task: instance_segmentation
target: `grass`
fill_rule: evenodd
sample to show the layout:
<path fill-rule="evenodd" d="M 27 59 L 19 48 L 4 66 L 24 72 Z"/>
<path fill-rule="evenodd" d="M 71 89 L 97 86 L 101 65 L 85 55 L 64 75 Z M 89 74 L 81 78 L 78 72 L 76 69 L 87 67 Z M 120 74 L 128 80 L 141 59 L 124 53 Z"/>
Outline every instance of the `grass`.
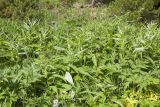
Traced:
<path fill-rule="evenodd" d="M 42 23 L 36 20 L 25 22 L 20 22 L 3 19 L 0 19 L 0 78 L 0 106 L 5 107 L 11 107 L 13 106 L 20 107 L 24 106 L 29 107 L 57 107 L 57 105 L 61 106 L 78 107 L 86 106 L 91 107 L 132 107 L 137 106 L 144 107 L 151 106 L 155 107 L 160 105 L 160 35 L 160 30 L 156 23 L 149 23 L 148 25 L 129 23 L 125 21 L 123 17 L 107 18 L 103 15 L 103 11 L 99 12 L 93 9 L 89 10 L 82 10 L 81 13 L 68 9 L 64 15 L 60 14 L 59 19 L 57 19 L 52 23 Z M 68 72 L 69 76 L 65 77 L 66 72 Z M 69 81 L 69 80 L 73 80 L 73 84 Z"/>

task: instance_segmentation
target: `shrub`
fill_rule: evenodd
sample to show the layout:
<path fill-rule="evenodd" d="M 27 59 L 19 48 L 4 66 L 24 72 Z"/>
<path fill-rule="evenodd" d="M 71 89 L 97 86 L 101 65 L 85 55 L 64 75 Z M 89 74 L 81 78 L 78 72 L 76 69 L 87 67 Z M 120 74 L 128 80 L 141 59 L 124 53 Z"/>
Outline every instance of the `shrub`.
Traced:
<path fill-rule="evenodd" d="M 112 11 L 114 15 L 127 15 L 129 20 L 147 21 L 150 21 L 156 19 L 158 20 L 160 17 L 160 12 L 158 8 L 157 7 L 159 3 L 159 1 L 157 0 L 115 0 L 110 6 L 110 10 Z"/>
<path fill-rule="evenodd" d="M 1 5 L 0 6 L 0 17 L 7 18 L 21 19 L 32 18 L 37 18 L 42 19 L 43 16 L 44 18 L 43 10 L 41 9 L 42 7 L 42 5 L 40 5 L 40 0 L 9 0 L 11 1 L 7 0 L 0 0 Z"/>

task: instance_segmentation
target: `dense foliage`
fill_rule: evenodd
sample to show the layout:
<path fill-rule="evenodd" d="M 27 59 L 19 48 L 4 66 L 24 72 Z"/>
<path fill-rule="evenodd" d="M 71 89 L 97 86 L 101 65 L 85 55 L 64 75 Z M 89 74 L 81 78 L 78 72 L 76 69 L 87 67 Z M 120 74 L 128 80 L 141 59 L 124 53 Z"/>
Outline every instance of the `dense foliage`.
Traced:
<path fill-rule="evenodd" d="M 109 0 L 109 3 L 105 0 L 96 0 L 94 1 L 109 4 L 109 7 L 93 7 L 95 6 L 88 7 L 80 6 L 80 8 L 73 7 L 75 0 L 0 0 L 0 83 L 0 107 L 158 107 L 160 104 L 160 46 L 159 9 L 159 0 L 126 0 Z M 78 0 L 78 3 L 87 2 L 92 2 L 92 0 Z M 149 22 L 147 23 L 142 23 L 140 22 Z"/>
<path fill-rule="evenodd" d="M 45 4 L 39 0 L 0 0 L 0 17 L 5 18 L 21 19 L 24 19 L 22 20 L 30 18 L 31 19 L 42 19 L 40 20 L 44 19 L 45 11 L 44 12 L 45 8 Z"/>
<path fill-rule="evenodd" d="M 160 86 L 160 41 L 160 30 L 155 23 L 151 23 L 146 26 L 133 24 L 133 25 L 128 24 L 119 18 L 120 19 L 115 19 L 95 20 L 89 19 L 85 16 L 74 18 L 69 18 L 66 20 L 53 25 L 42 24 L 36 21 L 20 24 L 16 22 L 2 19 L 0 21 L 0 32 L 1 30 L 0 39 L 0 52 L 1 50 L 0 61 L 1 76 L 0 85 L 0 104 L 4 107 L 18 106 L 34 107 L 32 106 L 43 107 L 50 107 L 53 105 L 56 107 L 56 102 L 62 106 L 91 106 L 89 107 L 98 106 L 102 107 L 109 106 L 125 106 L 129 107 L 138 106 L 138 105 L 143 107 L 148 106 L 156 106 L 160 105 Z M 64 78 L 67 71 L 73 80 L 73 83 Z"/>
<path fill-rule="evenodd" d="M 86 1 L 94 6 L 95 4 L 101 2 L 99 3 L 109 4 L 110 10 L 110 14 L 111 12 L 113 16 L 116 15 L 126 15 L 126 18 L 131 21 L 133 20 L 140 21 L 144 22 L 149 21 L 155 20 L 159 22 L 160 20 L 160 1 L 158 0 L 76 0 L 79 2 L 86 2 Z M 29 18 L 31 19 L 35 18 L 40 19 L 45 19 L 45 13 L 48 12 L 44 10 L 49 9 L 53 9 L 53 8 L 61 5 L 62 6 L 70 6 L 77 1 L 73 0 L 0 0 L 0 17 L 5 17 L 10 18 L 10 17 L 14 18 L 25 19 Z"/>
<path fill-rule="evenodd" d="M 147 21 L 156 20 L 160 22 L 160 1 L 158 0 L 116 0 L 110 5 L 111 11 L 114 13 L 112 14 L 119 15 L 124 15 L 128 16 L 126 18 L 129 20 Z"/>

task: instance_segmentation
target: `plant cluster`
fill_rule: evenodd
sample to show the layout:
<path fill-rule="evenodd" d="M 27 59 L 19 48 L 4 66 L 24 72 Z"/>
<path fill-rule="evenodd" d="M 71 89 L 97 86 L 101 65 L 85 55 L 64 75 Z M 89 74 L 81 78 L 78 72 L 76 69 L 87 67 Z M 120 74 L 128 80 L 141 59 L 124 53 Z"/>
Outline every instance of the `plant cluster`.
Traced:
<path fill-rule="evenodd" d="M 45 13 L 48 11 L 45 11 L 46 7 L 45 9 L 46 3 L 45 4 L 43 0 L 42 1 L 40 0 L 0 0 L 0 17 L 3 18 L 8 18 L 24 20 L 25 19 L 37 19 L 44 20 L 45 18 Z"/>
<path fill-rule="evenodd" d="M 143 107 L 151 106 L 155 107 L 160 105 L 160 35 L 160 29 L 156 24 L 151 23 L 146 26 L 139 24 L 129 24 L 125 22 L 119 17 L 114 19 L 112 18 L 101 20 L 91 20 L 84 16 L 80 17 L 68 18 L 66 20 L 49 25 L 35 21 L 31 21 L 24 23 L 20 23 L 4 19 L 0 19 L 0 88 L 0 106 L 7 107 L 15 106 L 16 107 L 55 107 L 59 106 L 78 107 L 99 107 L 111 107 L 115 106 L 128 107 L 138 106 Z"/>
<path fill-rule="evenodd" d="M 142 22 L 155 20 L 160 21 L 160 1 L 158 0 L 115 0 L 115 1 L 111 3 L 110 7 L 112 14 L 117 15 L 126 15 L 126 18 L 129 20 L 135 20 L 142 21 Z"/>
<path fill-rule="evenodd" d="M 100 2 L 101 3 L 106 4 L 108 5 L 110 9 L 109 9 L 112 16 L 118 15 L 125 15 L 127 20 L 132 21 L 139 21 L 143 22 L 155 20 L 159 23 L 160 19 L 160 4 L 159 0 L 76 0 L 78 1 L 72 0 L 0 0 L 0 17 L 8 18 L 21 19 L 39 19 L 44 20 L 46 15 L 45 13 L 49 11 L 47 10 L 55 10 L 55 7 L 70 7 L 76 2 L 83 2 L 83 4 L 87 2 L 94 6 L 95 4 Z M 104 13 L 107 14 L 109 13 Z"/>
<path fill-rule="evenodd" d="M 144 21 L 156 19 L 159 22 L 159 0 L 110 0 L 109 8 L 102 7 L 90 8 L 82 8 L 78 9 L 66 8 L 66 6 L 70 6 L 76 1 L 72 0 L 0 0 L 0 27 L 0 107 L 59 107 L 63 106 L 72 107 L 158 107 L 160 104 L 160 32 L 159 23 L 153 22 L 145 24 L 134 21 Z M 94 0 L 97 2 L 104 2 L 107 0 Z M 7 19 L 5 18 L 20 19 L 24 20 L 15 20 Z M 109 17 L 112 14 L 117 17 Z M 85 0 L 77 0 L 82 2 Z"/>

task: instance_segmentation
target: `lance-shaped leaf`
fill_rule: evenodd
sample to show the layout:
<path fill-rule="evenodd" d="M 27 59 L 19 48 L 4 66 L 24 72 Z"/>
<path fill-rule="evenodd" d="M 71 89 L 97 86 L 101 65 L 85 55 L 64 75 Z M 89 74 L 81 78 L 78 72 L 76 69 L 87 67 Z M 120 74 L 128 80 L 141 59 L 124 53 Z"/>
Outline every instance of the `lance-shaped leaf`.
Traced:
<path fill-rule="evenodd" d="M 73 81 L 71 74 L 68 72 L 65 73 L 65 78 L 70 84 L 74 84 Z"/>

